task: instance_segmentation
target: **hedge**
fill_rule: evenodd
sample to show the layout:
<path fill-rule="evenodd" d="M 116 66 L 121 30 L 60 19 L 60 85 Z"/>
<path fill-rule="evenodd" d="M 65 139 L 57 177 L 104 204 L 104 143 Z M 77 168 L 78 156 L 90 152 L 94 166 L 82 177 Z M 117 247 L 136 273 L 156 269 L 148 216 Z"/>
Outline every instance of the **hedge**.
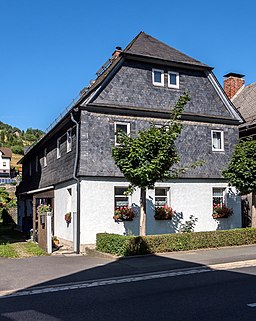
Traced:
<path fill-rule="evenodd" d="M 97 234 L 96 247 L 97 251 L 108 253 L 120 256 L 126 256 L 148 254 L 199 249 L 206 248 L 214 248 L 228 246 L 234 246 L 250 244 L 256 244 L 256 228 L 240 228 L 242 229 L 222 230 L 206 232 L 181 233 L 173 234 L 168 234 L 145 236 L 126 236 L 114 234 L 102 233 Z"/>

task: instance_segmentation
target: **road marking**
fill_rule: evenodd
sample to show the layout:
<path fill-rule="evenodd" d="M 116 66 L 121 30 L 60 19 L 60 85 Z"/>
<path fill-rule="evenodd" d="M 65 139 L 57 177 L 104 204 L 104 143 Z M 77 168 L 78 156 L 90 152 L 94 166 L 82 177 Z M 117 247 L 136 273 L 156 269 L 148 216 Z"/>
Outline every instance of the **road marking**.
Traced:
<path fill-rule="evenodd" d="M 62 285 L 50 286 L 38 288 L 31 288 L 31 289 L 4 295 L 0 297 L 0 299 L 23 296 L 27 296 L 39 294 L 49 293 L 63 291 L 81 289 L 103 286 L 118 284 L 136 282 L 162 278 L 173 277 L 187 275 L 198 274 L 208 272 L 212 272 L 215 271 L 207 267 L 202 268 L 198 268 L 182 270 L 174 271 L 167 271 L 159 273 L 137 274 L 138 275 L 120 277 L 109 279 L 101 279 L 84 282 L 75 283 L 71 283 Z"/>
<path fill-rule="evenodd" d="M 209 265 L 208 266 L 192 268 L 188 269 L 177 270 L 173 270 L 157 272 L 140 274 L 129 276 L 118 277 L 114 278 L 100 279 L 81 282 L 76 282 L 65 284 L 41 287 L 32 287 L 27 290 L 18 289 L 7 291 L 0 291 L 0 299 L 8 298 L 13 297 L 33 295 L 46 293 L 63 291 L 81 289 L 102 286 L 143 281 L 162 278 L 173 277 L 203 273 L 208 272 L 212 272 L 220 270 L 230 270 L 238 268 L 249 267 L 256 266 L 256 260 L 248 260 L 246 261 L 242 261 Z M 247 306 L 255 307 L 251 305 L 256 304 L 255 302 Z"/>
<path fill-rule="evenodd" d="M 249 307 L 253 307 L 252 308 L 256 307 L 256 303 L 251 303 L 246 305 Z"/>

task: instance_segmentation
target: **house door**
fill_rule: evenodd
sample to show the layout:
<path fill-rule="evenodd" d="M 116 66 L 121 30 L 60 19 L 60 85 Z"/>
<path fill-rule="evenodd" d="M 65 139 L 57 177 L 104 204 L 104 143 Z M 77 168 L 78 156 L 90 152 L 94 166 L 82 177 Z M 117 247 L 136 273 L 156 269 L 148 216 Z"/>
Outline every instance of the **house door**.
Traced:
<path fill-rule="evenodd" d="M 39 246 L 46 251 L 49 250 L 49 245 L 52 241 L 52 237 L 54 234 L 54 213 L 53 209 L 54 205 L 54 199 L 49 191 L 44 194 L 40 194 L 34 195 L 33 200 L 33 237 L 34 241 L 38 242 Z"/>

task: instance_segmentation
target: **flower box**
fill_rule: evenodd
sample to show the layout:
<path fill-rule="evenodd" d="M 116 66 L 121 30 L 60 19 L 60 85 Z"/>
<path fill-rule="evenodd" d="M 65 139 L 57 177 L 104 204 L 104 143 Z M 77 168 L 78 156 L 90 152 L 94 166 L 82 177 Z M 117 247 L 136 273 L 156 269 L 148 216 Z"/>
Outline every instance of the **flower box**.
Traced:
<path fill-rule="evenodd" d="M 155 210 L 155 214 L 154 216 L 155 220 L 172 220 L 173 217 L 176 213 L 172 208 L 165 205 L 164 206 L 156 207 Z"/>
<path fill-rule="evenodd" d="M 132 208 L 128 206 L 122 206 L 124 207 L 119 207 L 115 208 L 115 210 L 113 218 L 115 221 L 116 222 L 129 221 L 133 221 L 134 217 L 136 216 L 134 211 L 133 208 Z"/>
<path fill-rule="evenodd" d="M 64 217 L 67 224 L 70 224 L 71 222 L 71 212 L 67 212 L 69 213 L 66 213 Z"/>
<path fill-rule="evenodd" d="M 223 218 L 227 218 L 231 216 L 233 214 L 233 210 L 227 207 L 223 204 L 214 204 L 213 207 L 213 212 L 212 217 L 215 219 Z"/>

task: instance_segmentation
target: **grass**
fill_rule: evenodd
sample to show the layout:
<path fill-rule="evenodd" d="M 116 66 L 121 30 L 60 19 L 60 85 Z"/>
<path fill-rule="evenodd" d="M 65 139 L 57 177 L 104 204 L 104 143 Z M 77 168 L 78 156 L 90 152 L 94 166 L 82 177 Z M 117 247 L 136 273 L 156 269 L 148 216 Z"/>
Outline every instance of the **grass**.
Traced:
<path fill-rule="evenodd" d="M 30 241 L 26 241 L 26 234 L 13 230 L 13 225 L 9 225 L 5 226 L 0 222 L 0 258 L 22 258 L 36 256 L 47 255 L 47 253 L 40 248 L 36 243 Z"/>

